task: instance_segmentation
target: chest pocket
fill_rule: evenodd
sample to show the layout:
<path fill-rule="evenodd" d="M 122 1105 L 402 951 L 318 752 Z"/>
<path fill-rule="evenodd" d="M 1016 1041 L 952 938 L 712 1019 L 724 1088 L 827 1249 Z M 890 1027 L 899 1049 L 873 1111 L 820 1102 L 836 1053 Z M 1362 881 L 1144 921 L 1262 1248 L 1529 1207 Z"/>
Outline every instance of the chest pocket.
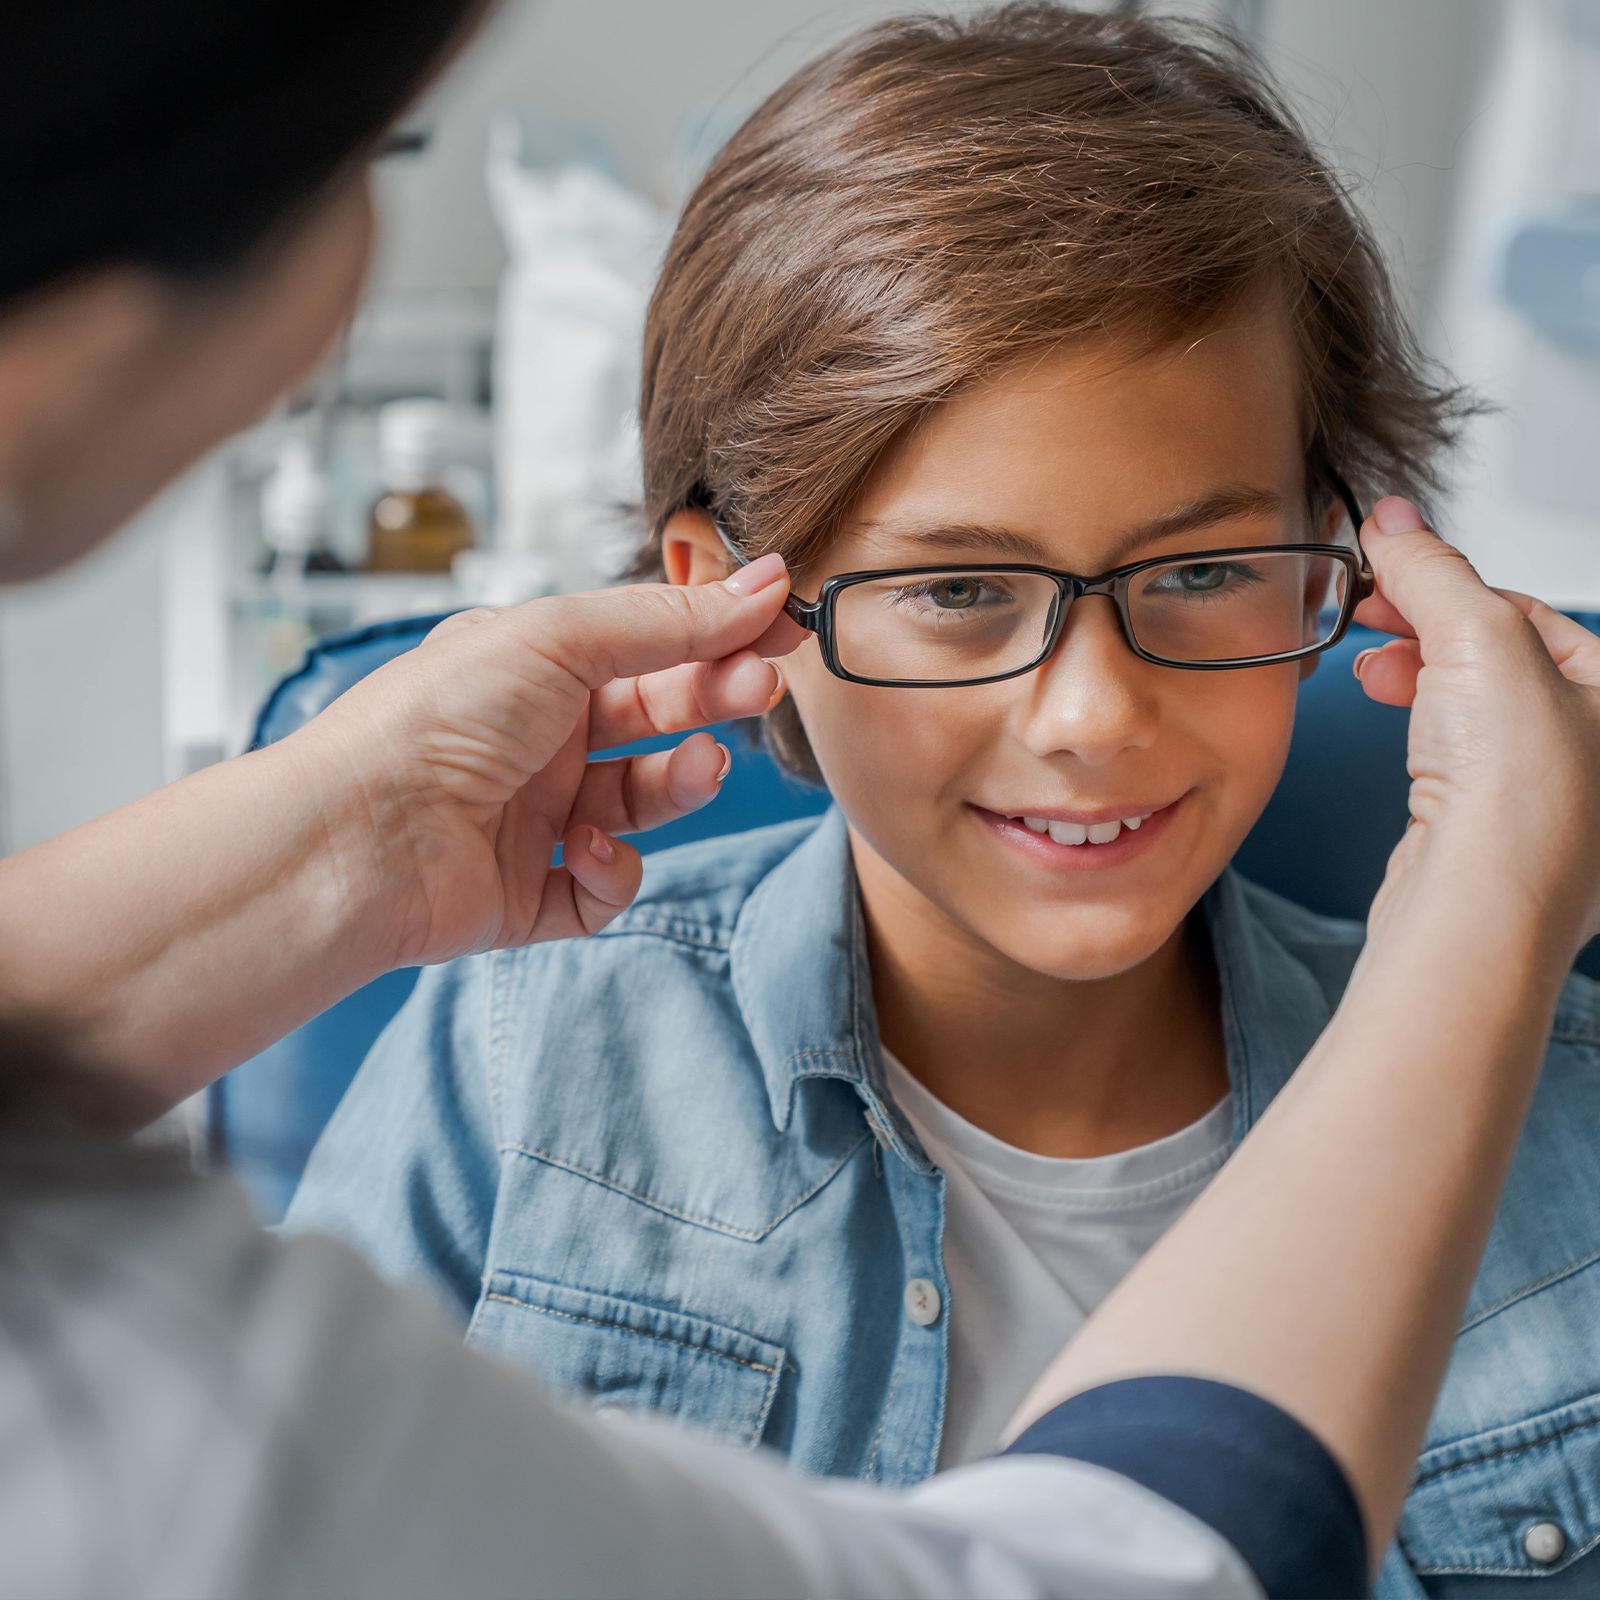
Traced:
<path fill-rule="evenodd" d="M 497 1272 L 489 1278 L 469 1328 L 467 1341 L 532 1370 L 552 1389 L 602 1408 L 616 1406 L 665 1413 L 727 1442 L 753 1447 L 761 1439 L 785 1366 L 785 1349 L 744 1331 L 656 1306 L 526 1276 Z"/>
<path fill-rule="evenodd" d="M 1426 1595 L 1439 1600 L 1499 1600 L 1503 1596 L 1548 1600 L 1600 1596 L 1600 1395 L 1514 1424 L 1426 1451 L 1400 1525 L 1400 1544 Z"/>

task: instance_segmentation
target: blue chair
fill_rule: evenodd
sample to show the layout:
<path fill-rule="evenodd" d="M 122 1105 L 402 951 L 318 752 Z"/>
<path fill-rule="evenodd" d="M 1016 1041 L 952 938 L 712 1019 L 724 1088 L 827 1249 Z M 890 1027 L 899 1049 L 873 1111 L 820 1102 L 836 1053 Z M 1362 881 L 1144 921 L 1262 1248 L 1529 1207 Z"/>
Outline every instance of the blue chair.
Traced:
<path fill-rule="evenodd" d="M 1406 714 L 1368 702 L 1349 670 L 1353 656 L 1381 638 L 1358 627 L 1324 657 L 1303 687 L 1294 737 L 1282 783 L 1237 858 L 1249 877 L 1321 913 L 1363 919 L 1407 815 Z M 415 970 L 393 973 L 370 984 L 230 1074 L 208 1092 L 207 1123 L 211 1153 L 243 1182 L 263 1218 L 281 1217 L 317 1138 L 379 1032 L 405 999 L 417 978 Z M 375 667 L 418 643 L 439 616 L 379 624 L 328 638 L 313 647 L 301 669 L 278 684 L 258 718 L 252 746 L 268 744 L 297 728 Z M 641 849 L 652 850 L 821 812 L 827 796 L 793 781 L 737 728 L 717 730 L 734 755 L 734 767 L 715 804 L 641 839 Z M 1581 956 L 1578 969 L 1600 979 L 1600 940 Z M 1600 630 L 1600 614 L 1577 619 Z"/>

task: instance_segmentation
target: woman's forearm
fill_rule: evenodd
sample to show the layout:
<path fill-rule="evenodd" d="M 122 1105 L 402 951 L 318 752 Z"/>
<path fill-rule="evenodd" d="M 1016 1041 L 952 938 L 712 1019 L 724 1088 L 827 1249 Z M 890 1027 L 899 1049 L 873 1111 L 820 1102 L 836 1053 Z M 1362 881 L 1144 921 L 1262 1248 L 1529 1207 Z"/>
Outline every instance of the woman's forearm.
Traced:
<path fill-rule="evenodd" d="M 630 903 L 640 884 L 640 855 L 619 836 L 666 824 L 714 800 L 727 769 L 728 753 L 703 734 L 667 750 L 590 764 L 585 753 L 762 712 L 773 703 L 777 673 L 755 648 L 782 655 L 805 636 L 783 616 L 788 576 L 777 556 L 754 562 L 727 582 L 688 589 L 643 585 L 454 616 L 282 742 L 204 772 L 0 865 L 0 1107 L 16 1115 L 55 1110 L 77 1126 L 125 1126 L 149 1119 L 381 972 L 480 950 L 594 932 Z"/>
<path fill-rule="evenodd" d="M 1363 1508 L 1375 1557 L 1392 1534 L 1538 1071 L 1561 976 L 1560 964 L 1532 954 L 1540 941 L 1503 920 L 1468 916 L 1458 896 L 1442 895 L 1368 947 L 1335 1018 L 1295 1076 L 1208 1190 L 1107 1300 L 1041 1381 L 1018 1417 L 1023 1425 L 1066 1396 L 1117 1377 L 1169 1371 L 1217 1379 L 1260 1393 L 1313 1429 L 1345 1468 Z"/>
<path fill-rule="evenodd" d="M 383 870 L 384 839 L 369 797 L 327 780 L 292 740 L 203 771 L 107 816 L 0 863 L 0 1032 L 8 1059 L 5 1093 L 13 1113 L 61 1117 L 78 1125 L 126 1127 L 148 1120 L 387 968 L 395 918 L 376 902 L 380 884 L 404 881 L 404 874 Z"/>

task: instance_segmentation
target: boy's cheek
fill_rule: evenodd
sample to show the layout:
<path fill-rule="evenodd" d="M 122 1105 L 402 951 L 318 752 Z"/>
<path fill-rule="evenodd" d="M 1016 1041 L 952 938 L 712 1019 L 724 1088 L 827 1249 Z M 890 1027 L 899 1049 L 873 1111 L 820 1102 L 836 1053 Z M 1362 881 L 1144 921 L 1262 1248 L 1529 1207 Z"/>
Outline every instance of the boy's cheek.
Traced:
<path fill-rule="evenodd" d="M 1230 857 L 1266 806 L 1282 774 L 1291 740 L 1300 670 L 1298 662 L 1279 666 L 1200 676 L 1233 681 L 1214 686 L 1203 706 L 1196 706 L 1185 720 L 1202 763 L 1212 771 L 1217 789 L 1216 824 L 1230 835 L 1221 848 Z"/>

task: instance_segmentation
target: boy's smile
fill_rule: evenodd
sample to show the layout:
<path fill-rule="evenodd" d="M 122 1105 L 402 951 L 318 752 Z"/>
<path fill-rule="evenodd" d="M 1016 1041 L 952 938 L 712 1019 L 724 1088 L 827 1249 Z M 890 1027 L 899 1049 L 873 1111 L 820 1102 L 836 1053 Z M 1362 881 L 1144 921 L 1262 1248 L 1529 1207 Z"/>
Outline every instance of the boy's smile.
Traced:
<path fill-rule="evenodd" d="M 1144 662 L 1127 645 L 1112 601 L 1094 595 L 1075 601 L 1054 654 L 1031 674 L 981 686 L 885 688 L 841 682 L 808 650 L 785 664 L 810 744 L 851 825 L 870 920 L 896 946 L 949 943 L 980 963 L 1014 964 L 1051 979 L 1092 980 L 1127 971 L 1162 950 L 1263 810 L 1286 756 L 1302 662 L 1205 673 Z M 1317 538 L 1305 508 L 1303 417 L 1289 332 L 1272 305 L 1245 306 L 1204 333 L 1143 355 L 1110 342 L 1069 347 L 1014 368 L 936 408 L 884 461 L 822 563 L 796 580 L 804 596 L 834 573 L 931 561 L 995 560 L 996 537 L 1028 542 L 1060 569 L 1091 574 L 1140 557 Z M 1198 528 L 1173 514 L 1195 505 L 1211 507 Z M 1150 525 L 1155 535 L 1130 553 L 1127 531 Z"/>
<path fill-rule="evenodd" d="M 1046 871 L 1104 870 L 1121 865 L 1154 848 L 1167 829 L 1185 796 L 1181 795 L 1171 802 L 1143 807 L 1122 805 L 1091 809 L 1073 808 L 1067 811 L 1042 807 L 1022 814 L 1008 814 L 974 802 L 967 802 L 977 820 L 1008 846 L 1025 853 L 1025 858 Z"/>

